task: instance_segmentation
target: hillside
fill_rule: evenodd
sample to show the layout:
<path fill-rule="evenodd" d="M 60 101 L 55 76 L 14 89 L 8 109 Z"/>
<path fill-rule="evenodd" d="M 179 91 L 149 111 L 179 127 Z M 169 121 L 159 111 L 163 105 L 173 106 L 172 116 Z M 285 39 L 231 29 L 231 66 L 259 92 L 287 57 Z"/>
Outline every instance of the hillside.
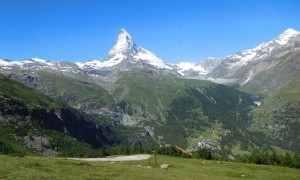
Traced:
<path fill-rule="evenodd" d="M 275 64 L 271 67 L 257 74 L 253 79 L 246 83 L 240 86 L 240 90 L 256 94 L 260 93 L 261 94 L 266 94 L 274 90 L 279 90 L 284 88 L 290 85 L 298 84 L 300 83 L 299 78 L 300 80 L 300 51 L 295 51 L 297 52 L 291 52 L 287 53 L 280 57 L 275 59 L 276 64 Z"/>
<path fill-rule="evenodd" d="M 251 129 L 267 133 L 269 137 L 271 137 L 273 142 L 277 145 L 294 152 L 300 152 L 300 147 L 298 134 L 299 133 L 300 114 L 297 112 L 300 112 L 300 98 L 299 94 L 300 90 L 299 82 L 300 74 L 299 51 L 295 52 L 290 52 L 277 59 L 276 58 L 277 64 L 270 68 L 260 73 L 252 80 L 245 84 L 240 86 L 239 89 L 259 96 L 261 105 L 253 110 L 251 114 L 252 123 L 251 124 Z"/>
<path fill-rule="evenodd" d="M 243 154 L 256 149 L 265 150 L 273 150 L 274 141 L 263 132 L 248 129 L 251 124 L 250 111 L 256 108 L 254 100 L 250 95 L 231 88 L 224 85 L 217 84 L 207 81 L 179 78 L 170 74 L 165 74 L 149 69 L 133 68 L 131 71 L 119 73 L 118 78 L 110 85 L 110 89 L 106 90 L 98 85 L 96 80 L 91 79 L 81 80 L 68 76 L 47 71 L 38 71 L 35 73 L 16 73 L 11 77 L 39 90 L 49 96 L 63 103 L 65 103 L 85 113 L 85 116 L 95 123 L 110 129 L 112 141 L 107 144 L 138 144 L 149 145 L 155 142 L 159 144 L 171 144 L 178 145 L 192 149 L 196 147 L 197 143 L 208 140 L 214 144 L 218 153 L 226 155 Z"/>
<path fill-rule="evenodd" d="M 112 120 L 99 115 L 88 115 L 59 102 L 52 100 L 43 94 L 16 81 L 10 79 L 0 74 L 0 113 L 1 131 L 0 142 L 1 152 L 8 153 L 21 153 L 30 154 L 34 151 L 40 154 L 47 155 L 69 155 L 82 156 L 78 150 L 80 149 L 81 153 L 85 153 L 93 148 L 104 147 L 115 144 L 126 143 L 130 140 L 134 142 L 139 140 L 142 133 L 139 128 L 122 128 L 122 126 L 115 126 Z"/>
<path fill-rule="evenodd" d="M 135 71 L 123 73 L 120 79 L 116 81 L 113 89 L 113 93 L 123 111 L 132 117 L 129 123 L 132 125 L 140 125 L 149 128 L 154 135 L 156 140 L 163 144 L 176 144 L 184 147 L 191 146 L 195 143 L 206 140 L 210 140 L 217 145 L 218 149 L 222 149 L 226 146 L 236 145 L 242 143 L 245 131 L 250 121 L 248 114 L 255 106 L 254 101 L 250 95 L 241 92 L 223 85 L 219 85 L 208 81 L 190 80 L 175 77 L 168 75 L 157 74 L 150 71 L 144 71 L 136 69 Z M 258 147 L 259 141 L 252 144 Z M 248 147 L 243 149 L 247 150 Z"/>
<path fill-rule="evenodd" d="M 253 98 L 249 95 L 223 85 L 218 85 L 213 82 L 180 78 L 171 74 L 165 74 L 155 70 L 139 68 L 134 68 L 130 71 L 124 72 L 120 72 L 110 86 L 108 90 L 103 89 L 99 84 L 97 79 L 90 79 L 85 76 L 81 75 L 80 80 L 73 76 L 73 77 L 49 71 L 38 71 L 34 73 L 27 71 L 17 71 L 9 76 L 39 90 L 52 98 L 69 105 L 92 116 L 104 116 L 112 119 L 107 121 L 100 121 L 94 118 L 95 122 L 106 125 L 107 123 L 119 132 L 126 132 L 135 136 L 121 142 L 139 143 L 142 142 L 153 144 L 153 139 L 160 144 L 175 144 L 185 147 L 193 147 L 196 143 L 207 140 L 213 141 L 219 150 L 224 148 L 225 145 L 235 146 L 239 146 L 241 139 L 233 140 L 227 140 L 235 136 L 244 137 L 240 132 L 248 126 L 250 120 L 248 114 L 255 106 Z M 261 143 L 255 141 L 252 146 L 261 146 Z M 248 146 L 244 146 L 243 151 L 248 151 Z M 232 153 L 227 147 L 226 153 Z"/>
<path fill-rule="evenodd" d="M 47 150 L 56 154 L 52 148 L 58 148 L 59 144 L 55 140 L 55 136 L 67 136 L 67 138 L 62 137 L 61 141 L 68 141 L 75 146 L 80 144 L 79 142 L 85 142 L 96 147 L 107 146 L 110 142 L 105 136 L 103 131 L 105 131 L 103 127 L 98 127 L 89 119 L 85 117 L 77 111 L 60 103 L 53 101 L 48 97 L 18 82 L 9 79 L 0 74 L 0 95 L 1 129 L 1 140 L 3 147 L 5 147 L 12 150 L 9 151 L 23 153 L 22 146 L 18 150 L 17 144 L 24 144 L 29 150 L 31 145 L 37 144 L 38 138 L 42 141 L 43 146 L 50 146 L 44 149 L 46 153 Z M 31 151 L 35 150 L 44 153 L 41 147 L 34 147 Z M 65 147 L 68 148 L 76 148 L 74 147 Z M 71 137 L 75 138 L 73 141 Z"/>
<path fill-rule="evenodd" d="M 281 145 L 284 149 L 288 149 L 295 152 L 300 152 L 300 141 L 299 137 L 300 129 L 300 94 L 299 96 L 300 88 L 300 84 L 293 84 L 295 85 L 290 85 L 282 89 L 276 91 L 272 91 L 263 101 L 261 105 L 255 109 L 252 113 L 252 121 L 251 128 L 260 130 L 266 132 L 275 140 L 276 144 Z"/>
<path fill-rule="evenodd" d="M 58 72 L 48 71 L 43 70 L 39 71 L 24 71 L 16 70 L 12 73 L 9 73 L 8 76 L 21 82 L 28 86 L 36 89 L 48 96 L 65 104 L 67 104 L 79 110 L 84 111 L 88 113 L 100 114 L 106 111 L 112 110 L 117 111 L 115 104 L 114 98 L 110 95 L 108 91 L 92 82 L 89 78 L 83 75 L 78 75 L 74 74 L 71 76 L 65 75 Z"/>

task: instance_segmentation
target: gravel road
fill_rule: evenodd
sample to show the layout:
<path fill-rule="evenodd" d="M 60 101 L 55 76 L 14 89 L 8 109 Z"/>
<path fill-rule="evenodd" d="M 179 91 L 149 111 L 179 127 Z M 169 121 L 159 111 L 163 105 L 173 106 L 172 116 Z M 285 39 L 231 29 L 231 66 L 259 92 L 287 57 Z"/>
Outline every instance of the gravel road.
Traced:
<path fill-rule="evenodd" d="M 113 162 L 118 161 L 132 161 L 141 160 L 145 160 L 150 158 L 150 155 L 146 154 L 141 154 L 137 155 L 121 156 L 114 157 L 100 158 L 67 158 L 73 160 L 91 161 L 109 161 Z"/>

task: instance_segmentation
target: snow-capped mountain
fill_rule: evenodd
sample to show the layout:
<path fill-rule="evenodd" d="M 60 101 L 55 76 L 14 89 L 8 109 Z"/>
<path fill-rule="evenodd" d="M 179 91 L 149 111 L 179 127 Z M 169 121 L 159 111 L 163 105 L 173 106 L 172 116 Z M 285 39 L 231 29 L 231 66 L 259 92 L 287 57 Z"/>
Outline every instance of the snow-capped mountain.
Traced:
<path fill-rule="evenodd" d="M 6 59 L 0 59 L 0 68 L 3 69 L 10 69 L 15 66 L 17 66 L 25 69 L 26 68 L 33 66 L 35 66 L 37 69 L 38 65 L 39 67 L 46 66 L 50 66 L 54 64 L 54 62 L 52 63 L 50 63 L 50 61 L 40 59 L 36 58 L 32 58 L 27 60 L 21 61 L 13 61 Z"/>
<path fill-rule="evenodd" d="M 181 62 L 178 64 L 173 65 L 173 66 L 176 70 L 179 73 L 183 76 L 189 78 L 196 78 L 202 79 L 206 77 L 206 75 L 219 65 L 221 63 L 220 59 L 213 58 L 209 58 L 205 61 L 197 63 L 193 62 Z"/>
<path fill-rule="evenodd" d="M 276 55 L 278 54 L 278 50 L 283 48 L 286 47 L 288 42 L 294 38 L 299 37 L 299 32 L 292 29 L 288 29 L 281 34 L 275 39 L 269 42 L 261 44 L 255 48 L 254 49 L 244 50 L 239 52 L 234 55 L 228 56 L 224 58 L 229 59 L 228 62 L 228 66 L 230 69 L 234 69 L 238 68 L 247 64 L 253 60 L 257 59 L 261 59 L 265 58 L 269 56 Z"/>
<path fill-rule="evenodd" d="M 36 58 L 33 58 L 22 61 L 13 61 L 5 59 L 0 59 L 0 70 L 5 71 L 13 72 L 17 70 L 18 69 L 33 71 L 41 70 L 56 71 L 62 73 L 83 73 L 81 69 L 76 64 L 71 62 L 65 61 L 57 62 L 59 61 L 53 61 Z"/>
<path fill-rule="evenodd" d="M 141 63 L 144 63 L 152 66 L 156 68 L 161 69 L 172 70 L 173 68 L 169 65 L 168 65 L 159 58 L 154 54 L 148 50 L 139 46 L 138 46 L 134 43 L 132 38 L 128 32 L 127 32 L 123 29 L 121 29 L 119 35 L 115 44 L 111 50 L 109 52 L 108 58 L 102 61 L 100 60 L 94 60 L 82 63 L 77 63 L 78 66 L 83 69 L 105 69 L 121 65 L 123 69 L 125 65 L 125 63 L 130 66 Z M 126 69 L 128 68 L 127 66 Z"/>
<path fill-rule="evenodd" d="M 142 47 L 135 44 L 130 34 L 123 29 L 121 29 L 115 44 L 109 52 L 107 58 L 103 60 L 94 60 L 83 62 L 74 63 L 65 61 L 61 62 L 45 60 L 37 58 L 33 58 L 23 61 L 13 61 L 5 59 L 0 59 L 0 70 L 11 70 L 15 68 L 34 70 L 47 70 L 56 71 L 64 73 L 80 73 L 90 75 L 94 77 L 104 78 L 109 81 L 120 71 L 129 71 L 135 67 L 154 70 L 160 72 L 173 74 L 187 78 L 202 79 L 213 81 L 219 83 L 232 83 L 245 84 L 252 80 L 259 73 L 274 67 L 279 63 L 278 58 L 288 53 L 295 51 L 300 50 L 300 33 L 297 31 L 292 29 L 288 29 L 281 34 L 276 38 L 268 42 L 260 44 L 260 45 L 252 49 L 244 50 L 237 52 L 236 54 L 227 56 L 223 58 L 209 58 L 205 61 L 197 63 L 191 62 L 182 62 L 178 64 L 168 64 L 166 63 L 151 52 Z"/>
<path fill-rule="evenodd" d="M 149 66 L 161 70 L 169 70 L 173 71 L 172 66 L 165 63 L 153 53 L 146 49 L 142 47 L 135 44 L 130 34 L 123 29 L 121 29 L 119 35 L 115 44 L 108 54 L 108 58 L 104 60 L 90 60 L 92 61 L 74 63 L 65 61 L 61 62 L 45 60 L 37 58 L 32 58 L 27 60 L 21 61 L 12 61 L 4 59 L 0 59 L 0 69 L 10 69 L 14 67 L 18 67 L 22 69 L 48 69 L 62 71 L 78 72 L 80 69 L 84 72 L 88 72 L 102 70 L 120 69 L 124 69 L 128 70 L 130 67 L 134 67 L 136 65 L 140 67 Z"/>
<path fill-rule="evenodd" d="M 0 68 L 8 68 L 13 65 L 20 65 L 23 63 L 18 61 L 13 61 L 6 59 L 0 59 Z"/>
<path fill-rule="evenodd" d="M 213 81 L 219 83 L 229 83 L 236 82 L 242 84 L 249 82 L 255 75 L 275 65 L 279 62 L 273 60 L 287 53 L 299 49 L 300 37 L 300 33 L 297 31 L 292 29 L 288 29 L 285 31 L 276 38 L 268 42 L 260 44 L 260 45 L 252 49 L 244 50 L 237 52 L 236 54 L 227 56 L 223 58 L 210 58 L 205 61 L 198 63 L 180 63 L 176 65 L 176 70 L 182 75 L 188 78 L 192 78 L 205 79 Z"/>
<path fill-rule="evenodd" d="M 180 62 L 180 63 L 175 65 L 178 73 L 179 73 L 183 76 L 184 76 L 188 75 L 189 71 L 191 73 L 193 73 L 193 71 L 197 72 L 198 75 L 206 75 L 208 72 L 202 65 L 201 63 L 196 64 L 198 63 L 188 62 Z"/>

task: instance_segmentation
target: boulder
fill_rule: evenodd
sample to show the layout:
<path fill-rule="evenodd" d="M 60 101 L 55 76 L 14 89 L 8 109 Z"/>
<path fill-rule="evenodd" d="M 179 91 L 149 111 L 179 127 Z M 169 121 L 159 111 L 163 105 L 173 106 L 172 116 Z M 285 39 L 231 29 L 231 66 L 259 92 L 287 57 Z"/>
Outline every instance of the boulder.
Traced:
<path fill-rule="evenodd" d="M 169 166 L 169 164 L 161 164 L 160 168 L 163 169 L 167 169 Z"/>

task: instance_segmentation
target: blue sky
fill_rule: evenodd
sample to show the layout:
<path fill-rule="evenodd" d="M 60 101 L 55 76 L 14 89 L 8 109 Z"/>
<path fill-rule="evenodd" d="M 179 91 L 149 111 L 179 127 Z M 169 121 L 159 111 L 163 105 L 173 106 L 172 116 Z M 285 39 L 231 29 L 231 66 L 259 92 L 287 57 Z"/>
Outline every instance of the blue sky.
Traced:
<path fill-rule="evenodd" d="M 126 29 L 131 35 L 136 43 L 151 51 L 168 63 L 175 63 L 183 61 L 199 61 L 204 60 L 208 57 L 222 57 L 244 49 L 252 48 L 263 42 L 271 40 L 288 28 L 300 30 L 300 1 L 295 0 L 188 0 L 0 0 L 1 13 L 0 18 L 0 57 L 15 60 L 22 60 L 34 57 L 53 60 L 85 61 L 92 59 L 102 59 L 106 58 L 109 50 L 114 44 L 120 28 Z"/>

